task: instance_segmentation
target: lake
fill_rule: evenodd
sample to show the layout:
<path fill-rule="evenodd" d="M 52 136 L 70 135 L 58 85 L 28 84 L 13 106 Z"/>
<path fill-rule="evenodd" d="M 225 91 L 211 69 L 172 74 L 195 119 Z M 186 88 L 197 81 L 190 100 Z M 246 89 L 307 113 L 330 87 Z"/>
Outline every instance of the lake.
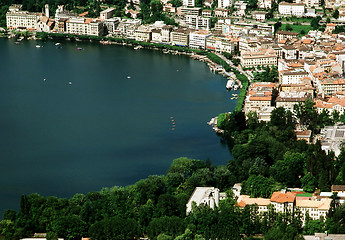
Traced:
<path fill-rule="evenodd" d="M 112 45 L 104 46 L 98 43 L 80 42 L 61 42 L 61 48 L 57 47 L 53 41 L 47 42 L 23 41 L 21 45 L 16 45 L 14 40 L 0 39 L 0 64 L 1 68 L 0 93 L 0 158 L 1 164 L 0 187 L 0 213 L 5 209 L 18 209 L 21 194 L 38 193 L 45 196 L 71 197 L 76 193 L 86 193 L 90 191 L 98 191 L 105 187 L 130 185 L 143 178 L 156 174 L 164 174 L 174 158 L 185 157 L 203 160 L 210 158 L 213 164 L 225 165 L 232 156 L 226 147 L 220 143 L 220 139 L 206 123 L 213 117 L 222 112 L 233 111 L 237 100 L 230 100 L 232 93 L 225 90 L 226 79 L 220 75 L 213 74 L 205 63 L 198 62 L 185 56 L 166 55 L 160 52 Z"/>

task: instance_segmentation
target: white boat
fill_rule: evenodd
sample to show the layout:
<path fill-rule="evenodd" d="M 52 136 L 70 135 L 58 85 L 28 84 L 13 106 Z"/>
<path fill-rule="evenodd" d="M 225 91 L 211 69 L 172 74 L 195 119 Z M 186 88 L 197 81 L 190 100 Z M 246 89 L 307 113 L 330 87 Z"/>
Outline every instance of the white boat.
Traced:
<path fill-rule="evenodd" d="M 132 78 L 130 77 L 132 76 L 127 76 L 128 79 Z"/>
<path fill-rule="evenodd" d="M 226 86 L 227 89 L 232 89 L 234 86 L 235 82 L 232 80 L 228 80 Z"/>
<path fill-rule="evenodd" d="M 61 44 L 57 42 L 57 43 L 54 44 L 57 46 L 59 46 Z"/>
<path fill-rule="evenodd" d="M 36 45 L 36 48 L 40 48 L 41 46 L 40 45 Z"/>
<path fill-rule="evenodd" d="M 234 85 L 234 90 L 237 91 L 239 87 L 238 85 Z"/>
<path fill-rule="evenodd" d="M 134 50 L 142 49 L 143 47 L 139 45 L 138 45 L 134 47 Z"/>

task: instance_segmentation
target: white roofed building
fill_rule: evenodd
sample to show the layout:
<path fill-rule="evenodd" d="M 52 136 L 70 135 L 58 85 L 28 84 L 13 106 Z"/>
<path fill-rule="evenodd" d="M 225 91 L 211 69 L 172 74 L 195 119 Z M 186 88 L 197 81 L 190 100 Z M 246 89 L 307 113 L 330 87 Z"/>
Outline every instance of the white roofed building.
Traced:
<path fill-rule="evenodd" d="M 200 204 L 204 204 L 208 206 L 213 209 L 219 205 L 219 201 L 224 199 L 226 198 L 226 194 L 225 193 L 221 193 L 220 194 L 219 189 L 212 187 L 196 187 L 188 202 L 186 206 L 186 212 L 187 214 L 192 211 L 192 205 L 193 201 L 198 207 Z"/>

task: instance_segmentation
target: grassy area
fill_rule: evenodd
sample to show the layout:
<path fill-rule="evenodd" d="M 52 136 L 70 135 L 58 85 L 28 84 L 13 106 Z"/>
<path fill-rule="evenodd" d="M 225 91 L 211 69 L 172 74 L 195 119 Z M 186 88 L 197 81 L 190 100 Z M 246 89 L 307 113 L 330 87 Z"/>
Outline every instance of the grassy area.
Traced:
<path fill-rule="evenodd" d="M 312 197 L 313 193 L 299 193 L 301 194 L 297 194 L 296 196 L 301 197 Z"/>
<path fill-rule="evenodd" d="M 286 26 L 288 25 L 293 29 L 289 31 L 300 33 L 298 34 L 300 34 L 300 36 L 306 35 L 310 30 L 314 30 L 313 29 L 310 25 L 300 25 L 286 24 L 282 24 L 281 28 L 280 29 L 285 31 L 286 30 Z M 303 34 L 301 34 L 301 32 L 303 29 L 305 33 Z"/>

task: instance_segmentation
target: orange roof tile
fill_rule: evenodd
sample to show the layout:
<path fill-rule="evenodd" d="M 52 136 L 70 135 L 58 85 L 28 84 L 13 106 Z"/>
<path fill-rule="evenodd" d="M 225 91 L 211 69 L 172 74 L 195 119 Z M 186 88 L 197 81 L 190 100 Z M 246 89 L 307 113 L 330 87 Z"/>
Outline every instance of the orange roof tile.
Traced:
<path fill-rule="evenodd" d="M 294 202 L 296 197 L 296 193 L 290 192 L 285 193 L 279 192 L 274 192 L 271 197 L 271 202 L 285 203 L 288 202 Z"/>

